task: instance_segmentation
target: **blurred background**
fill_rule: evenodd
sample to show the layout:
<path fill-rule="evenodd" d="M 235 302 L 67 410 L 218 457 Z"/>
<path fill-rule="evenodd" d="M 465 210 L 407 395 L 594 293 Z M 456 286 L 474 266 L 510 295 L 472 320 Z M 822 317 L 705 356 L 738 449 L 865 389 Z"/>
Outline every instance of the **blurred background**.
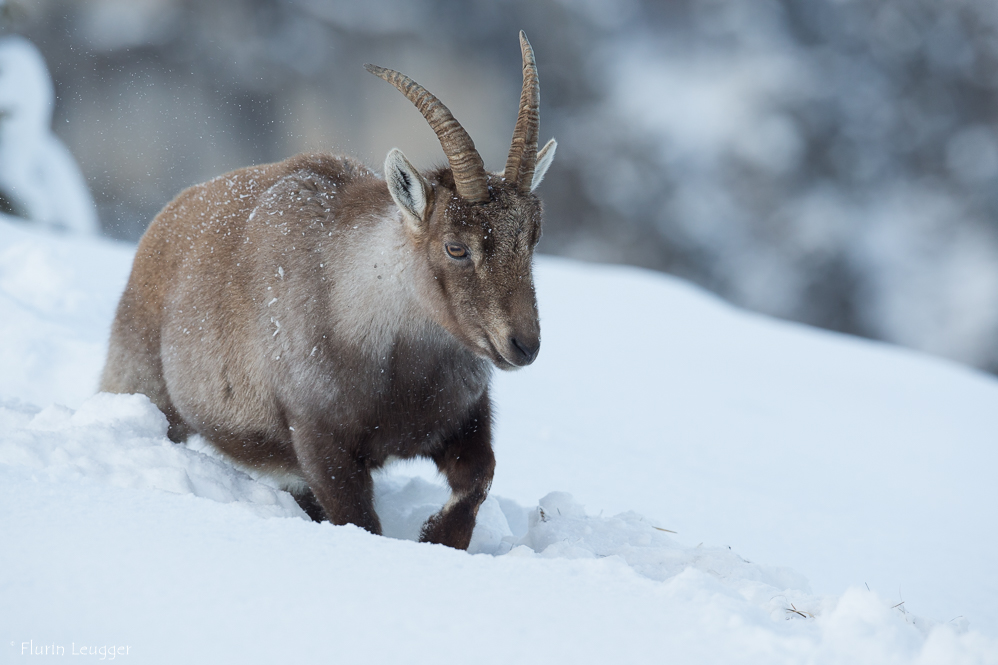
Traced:
<path fill-rule="evenodd" d="M 136 241 L 157 211 L 183 188 L 240 166 L 284 158 L 302 150 L 350 154 L 379 169 L 388 150 L 397 145 L 420 167 L 446 162 L 433 134 L 416 110 L 394 89 L 363 71 L 365 61 L 403 70 L 442 99 L 473 136 L 489 170 L 502 170 L 515 120 L 521 79 L 517 30 L 526 29 L 537 55 L 542 90 L 541 141 L 557 136 L 559 153 L 540 190 L 547 209 L 541 252 L 589 260 L 637 265 L 680 275 L 747 309 L 911 347 L 998 372 L 998 5 L 993 0 L 408 0 L 0 0 L 3 40 L 21 34 L 38 48 L 54 80 L 53 132 L 75 157 L 95 202 L 100 233 Z M 0 148 L 14 143 L 18 84 L 9 82 L 25 66 L 0 59 Z M 0 210 L 30 219 L 33 213 L 0 179 Z"/>

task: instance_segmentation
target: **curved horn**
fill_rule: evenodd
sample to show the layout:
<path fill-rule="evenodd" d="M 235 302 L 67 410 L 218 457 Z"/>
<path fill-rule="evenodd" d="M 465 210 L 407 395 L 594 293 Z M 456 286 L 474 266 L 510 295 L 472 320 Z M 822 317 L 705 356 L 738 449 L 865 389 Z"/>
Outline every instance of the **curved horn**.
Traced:
<path fill-rule="evenodd" d="M 507 181 L 517 184 L 521 193 L 529 193 L 537 156 L 539 116 L 539 82 L 534 54 L 525 34 L 521 29 L 520 41 L 523 65 L 523 81 L 518 118 L 513 135 L 504 175 Z"/>
<path fill-rule="evenodd" d="M 457 194 L 468 202 L 477 203 L 487 202 L 490 198 L 483 161 L 470 136 L 442 102 L 410 78 L 396 71 L 369 64 L 364 67 L 370 72 L 394 86 L 416 106 L 436 134 L 450 165 L 454 177 Z"/>

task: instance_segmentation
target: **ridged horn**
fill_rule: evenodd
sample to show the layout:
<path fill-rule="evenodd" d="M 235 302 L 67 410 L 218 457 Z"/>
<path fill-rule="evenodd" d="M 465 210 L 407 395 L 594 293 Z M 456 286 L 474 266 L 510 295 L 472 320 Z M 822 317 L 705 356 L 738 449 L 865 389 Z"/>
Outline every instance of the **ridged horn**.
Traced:
<path fill-rule="evenodd" d="M 523 67 L 523 81 L 518 118 L 513 135 L 504 175 L 507 181 L 517 184 L 520 193 L 529 193 L 537 157 L 537 152 L 539 117 L 539 83 L 534 53 L 522 29 L 519 36 L 521 48 Z"/>
<path fill-rule="evenodd" d="M 469 134 L 440 100 L 410 78 L 396 71 L 365 63 L 366 70 L 391 84 L 413 103 L 427 121 L 437 136 L 450 165 L 454 177 L 457 194 L 463 199 L 472 203 L 483 203 L 490 199 L 483 160 L 476 149 L 474 143 Z"/>

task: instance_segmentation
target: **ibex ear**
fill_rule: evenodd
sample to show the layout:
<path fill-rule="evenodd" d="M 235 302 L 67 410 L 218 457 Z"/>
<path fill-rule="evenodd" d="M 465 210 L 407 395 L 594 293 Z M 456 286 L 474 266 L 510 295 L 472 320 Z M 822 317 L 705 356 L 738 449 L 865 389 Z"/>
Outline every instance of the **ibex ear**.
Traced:
<path fill-rule="evenodd" d="M 408 160 L 399 149 L 394 148 L 387 155 L 384 166 L 385 176 L 390 194 L 397 205 L 416 226 L 422 228 L 429 213 L 428 206 L 430 199 L 430 185 Z"/>
<path fill-rule="evenodd" d="M 555 154 L 557 145 L 556 141 L 552 138 L 538 153 L 531 185 L 531 193 L 539 186 L 552 162 Z"/>

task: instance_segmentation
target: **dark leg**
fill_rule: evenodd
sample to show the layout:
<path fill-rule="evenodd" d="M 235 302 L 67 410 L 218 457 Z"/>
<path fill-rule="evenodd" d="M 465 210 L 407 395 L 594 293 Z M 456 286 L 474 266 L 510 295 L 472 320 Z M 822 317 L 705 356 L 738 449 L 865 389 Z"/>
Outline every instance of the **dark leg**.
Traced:
<path fill-rule="evenodd" d="M 315 522 L 323 522 L 326 518 L 325 512 L 319 504 L 313 492 L 308 487 L 300 492 L 291 492 L 293 497 L 305 513 Z"/>
<path fill-rule="evenodd" d="M 157 404 L 165 414 L 169 423 L 168 436 L 174 443 L 180 443 L 186 440 L 192 433 L 191 428 L 182 420 L 167 396 L 165 404 L 161 405 Z"/>
<path fill-rule="evenodd" d="M 486 497 L 494 474 L 495 460 L 491 445 L 491 405 L 487 391 L 472 411 L 466 424 L 456 433 L 432 457 L 441 473 L 445 475 L 452 490 L 451 498 L 441 511 L 430 518 L 423 527 L 420 541 L 437 543 L 460 549 L 468 549 L 479 507 Z"/>
<path fill-rule="evenodd" d="M 329 521 L 337 525 L 350 523 L 361 527 L 375 534 L 381 534 L 381 526 L 373 507 L 373 485 L 369 465 L 355 452 L 356 446 L 349 446 L 344 442 L 337 442 L 332 434 L 322 433 L 322 427 L 299 426 L 293 438 L 294 449 L 305 479 L 316 501 Z"/>

